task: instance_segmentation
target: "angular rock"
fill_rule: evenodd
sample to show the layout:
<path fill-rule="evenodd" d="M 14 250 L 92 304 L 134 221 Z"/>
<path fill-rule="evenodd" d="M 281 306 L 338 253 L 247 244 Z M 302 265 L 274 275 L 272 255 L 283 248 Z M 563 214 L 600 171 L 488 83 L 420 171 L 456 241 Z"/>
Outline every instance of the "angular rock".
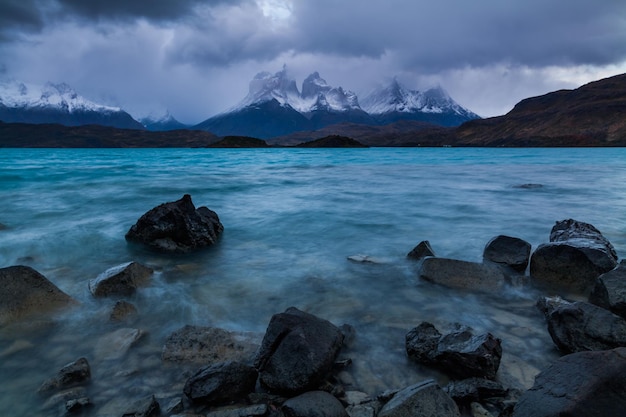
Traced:
<path fill-rule="evenodd" d="M 284 402 L 281 409 L 285 417 L 348 417 L 348 414 L 339 400 L 330 394 L 324 391 L 310 391 L 289 399 Z"/>
<path fill-rule="evenodd" d="M 435 254 L 429 242 L 430 241 L 422 241 L 410 251 L 407 255 L 408 258 L 416 260 L 421 260 L 427 257 L 431 257 L 435 256 Z"/>
<path fill-rule="evenodd" d="M 602 275 L 597 279 L 594 287 L 589 297 L 589 302 L 609 310 L 614 313 L 626 319 L 626 261 L 622 260 L 622 262 L 614 269 Z"/>
<path fill-rule="evenodd" d="M 483 252 L 483 258 L 489 261 L 507 266 L 518 272 L 523 273 L 526 269 L 529 262 L 531 247 L 530 243 L 518 238 L 503 235 L 499 235 L 488 242 Z"/>
<path fill-rule="evenodd" d="M 583 293 L 590 291 L 599 276 L 613 269 L 617 264 L 617 255 L 611 243 L 592 225 L 570 219 L 555 223 L 550 235 L 550 243 L 542 244 L 533 252 L 530 262 L 530 275 L 539 282 Z"/>
<path fill-rule="evenodd" d="M 244 398 L 254 390 L 258 374 L 256 369 L 250 366 L 237 362 L 230 361 L 215 364 L 204 367 L 200 369 L 186 381 L 183 391 L 188 398 L 195 403 L 200 403 L 210 405 L 217 405 L 234 401 Z"/>
<path fill-rule="evenodd" d="M 429 323 L 423 323 L 406 334 L 406 349 L 409 357 L 420 363 L 438 368 L 445 373 L 456 378 L 462 378 L 478 377 L 494 379 L 500 364 L 502 354 L 501 341 L 489 333 L 474 336 L 470 330 L 457 331 L 441 336 L 435 327 Z"/>
<path fill-rule="evenodd" d="M 122 417 L 156 417 L 160 415 L 160 406 L 154 395 L 152 395 L 138 400 L 130 406 L 128 408 L 122 415 Z"/>
<path fill-rule="evenodd" d="M 28 266 L 13 266 L 0 269 L 0 327 L 16 320 L 50 312 L 77 303 L 71 297 L 62 291 L 40 273 Z"/>
<path fill-rule="evenodd" d="M 145 332 L 139 329 L 131 328 L 121 328 L 101 336 L 97 341 L 94 351 L 94 355 L 99 359 L 117 359 L 123 357 L 128 351 L 132 347 L 138 343 L 141 338 L 145 335 Z"/>
<path fill-rule="evenodd" d="M 499 383 L 495 381 L 482 378 L 469 378 L 464 380 L 452 381 L 443 388 L 446 393 L 458 404 L 462 404 L 466 405 L 475 402 L 481 402 L 487 399 L 497 397 L 504 398 L 507 394 L 507 390 Z"/>
<path fill-rule="evenodd" d="M 437 348 L 442 335 L 433 324 L 427 322 L 423 322 L 408 332 L 405 338 L 405 345 L 408 356 L 419 363 L 430 364 L 436 362 Z"/>
<path fill-rule="evenodd" d="M 117 301 L 112 310 L 110 316 L 110 321 L 116 322 L 129 321 L 137 317 L 137 311 L 136 307 L 132 304 L 128 302 L 121 300 L 122 301 Z"/>
<path fill-rule="evenodd" d="M 538 303 L 545 313 L 550 335 L 558 349 L 565 354 L 583 351 L 612 349 L 618 347 L 626 346 L 626 320 L 598 306 L 584 302 L 575 302 L 571 303 L 562 300 L 556 303 L 553 298 L 551 302 L 542 301 Z"/>
<path fill-rule="evenodd" d="M 260 417 L 268 415 L 268 406 L 265 404 L 255 404 L 249 406 L 233 408 L 217 409 L 219 410 L 212 411 L 205 415 L 207 417 Z M 189 415 L 184 415 L 186 417 Z"/>
<path fill-rule="evenodd" d="M 174 332 L 167 338 L 162 351 L 162 360 L 166 361 L 177 362 L 197 363 L 207 365 L 229 361 L 236 361 L 244 363 L 253 363 L 259 345 L 253 341 L 250 335 L 243 333 L 230 332 L 219 328 L 195 326 L 187 325 Z"/>
<path fill-rule="evenodd" d="M 537 375 L 534 386 L 522 395 L 514 410 L 513 417 L 548 417 L 571 416 L 600 417 L 624 415 L 626 408 L 626 348 L 618 348 L 613 350 L 590 352 L 582 352 L 564 356 L 560 358 L 547 368 Z"/>
<path fill-rule="evenodd" d="M 377 417 L 460 417 L 460 413 L 457 405 L 433 380 L 426 380 L 426 381 L 407 387 L 395 394 L 391 400 L 383 406 Z"/>
<path fill-rule="evenodd" d="M 90 280 L 89 284 L 89 288 L 92 294 L 97 297 L 118 296 L 129 296 L 133 295 L 138 287 L 145 285 L 149 282 L 150 278 L 154 271 L 150 268 L 135 262 L 129 262 L 111 268 L 107 270 L 94 279 Z"/>
<path fill-rule="evenodd" d="M 275 314 L 271 319 L 254 364 L 259 371 L 261 383 L 270 390 L 278 393 L 291 394 L 297 394 L 309 390 L 316 389 L 331 372 L 335 359 L 342 345 L 343 335 L 339 329 L 331 323 L 315 316 L 290 307 L 283 313 Z"/>
<path fill-rule="evenodd" d="M 219 236 L 223 231 L 223 226 L 215 212 L 203 206 L 196 209 L 189 194 L 185 194 L 180 200 L 162 204 L 152 209 L 139 218 L 136 224 L 131 227 L 125 236 L 127 241 L 142 243 L 155 250 L 166 252 L 184 253 L 215 244 Z"/>
<path fill-rule="evenodd" d="M 419 278 L 455 289 L 464 289 L 478 291 L 491 292 L 499 290 L 504 286 L 505 280 L 505 276 L 502 270 L 496 266 L 451 259 L 431 257 L 424 259 L 422 264 L 418 273 Z"/>
<path fill-rule="evenodd" d="M 90 366 L 86 358 L 80 358 L 66 365 L 58 371 L 57 375 L 45 381 L 38 390 L 38 392 L 44 394 L 85 384 L 89 382 L 91 378 Z"/>
<path fill-rule="evenodd" d="M 65 404 L 66 413 L 71 414 L 76 413 L 80 413 L 87 408 L 92 406 L 91 400 L 87 397 L 82 397 L 80 398 L 68 400 Z"/>

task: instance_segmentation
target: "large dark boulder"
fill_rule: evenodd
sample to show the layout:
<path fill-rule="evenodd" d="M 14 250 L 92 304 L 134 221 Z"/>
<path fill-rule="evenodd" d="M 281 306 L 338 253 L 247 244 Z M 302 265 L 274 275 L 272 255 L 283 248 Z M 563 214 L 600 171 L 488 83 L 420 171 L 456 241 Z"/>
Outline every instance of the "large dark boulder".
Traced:
<path fill-rule="evenodd" d="M 248 333 L 231 332 L 220 328 L 187 325 L 175 331 L 166 339 L 162 353 L 163 361 L 201 364 L 208 365 L 221 362 L 234 361 L 246 363 L 250 363 L 254 361 L 258 346 Z"/>
<path fill-rule="evenodd" d="M 607 310 L 592 304 L 584 302 L 568 302 L 564 300 L 543 298 L 538 301 L 539 308 L 543 310 L 546 317 L 549 334 L 559 350 L 565 354 L 583 351 L 612 349 L 618 347 L 626 346 L 626 320 L 614 314 Z"/>
<path fill-rule="evenodd" d="M 343 342 L 343 334 L 337 327 L 328 321 L 291 307 L 283 313 L 275 314 L 271 319 L 255 361 L 255 366 L 259 371 L 261 383 L 270 390 L 278 393 L 291 394 L 297 394 L 307 391 L 316 389 L 330 373 L 335 360 Z"/>
<path fill-rule="evenodd" d="M 136 224 L 132 226 L 125 236 L 128 241 L 142 243 L 158 251 L 183 253 L 215 244 L 219 236 L 223 231 L 223 226 L 215 212 L 203 206 L 196 209 L 189 194 L 185 194 L 180 200 L 162 204 L 152 209 L 139 218 Z"/>
<path fill-rule="evenodd" d="M 392 399 L 383 406 L 377 417 L 460 417 L 460 413 L 457 405 L 433 380 L 426 380 L 426 381 L 407 387 L 395 394 Z"/>
<path fill-rule="evenodd" d="M 332 395 L 324 391 L 310 391 L 289 399 L 283 403 L 281 410 L 285 417 L 348 417 L 347 412 L 339 400 Z"/>
<path fill-rule="evenodd" d="M 483 252 L 483 258 L 488 261 L 507 266 L 518 272 L 524 273 L 528 265 L 531 249 L 531 244 L 519 238 L 501 235 L 499 235 L 490 240 L 487 244 Z"/>
<path fill-rule="evenodd" d="M 0 269 L 0 327 L 20 319 L 50 312 L 76 303 L 72 298 L 61 290 L 44 276 L 29 266 L 13 266 Z"/>
<path fill-rule="evenodd" d="M 614 269 L 602 275 L 597 279 L 594 287 L 589 297 L 589 302 L 609 310 L 614 313 L 626 319 L 626 261 L 622 260 L 622 262 Z"/>
<path fill-rule="evenodd" d="M 189 399 L 195 403 L 200 403 L 210 405 L 217 405 L 232 402 L 244 398 L 250 393 L 254 391 L 255 386 L 258 375 L 256 369 L 251 366 L 237 362 L 231 361 L 214 364 L 204 367 L 200 369 L 186 381 L 183 392 Z"/>
<path fill-rule="evenodd" d="M 598 276 L 611 270 L 617 265 L 617 255 L 611 243 L 593 225 L 570 219 L 555 223 L 550 235 L 550 243 L 541 244 L 533 253 L 530 262 L 530 275 L 539 282 L 583 293 L 591 290 Z"/>
<path fill-rule="evenodd" d="M 502 354 L 501 341 L 490 333 L 475 335 L 468 329 L 458 330 L 442 336 L 431 323 L 424 322 L 407 333 L 405 342 L 406 350 L 409 357 L 417 362 L 434 367 L 453 377 L 461 379 L 475 377 L 494 379 L 500 364 Z"/>
<path fill-rule="evenodd" d="M 418 273 L 419 278 L 445 286 L 450 288 L 468 290 L 488 292 L 492 292 L 500 290 L 504 285 L 506 277 L 501 269 L 497 266 L 452 259 L 431 257 L 424 258 Z"/>
<path fill-rule="evenodd" d="M 96 297 L 119 296 L 130 296 L 134 294 L 137 288 L 147 284 L 154 271 L 150 268 L 136 262 L 130 262 L 110 268 L 93 279 L 89 283 L 90 292 Z"/>
<path fill-rule="evenodd" d="M 562 416 L 579 417 L 596 417 L 623 416 L 626 409 L 626 348 L 619 348 L 612 350 L 574 353 L 560 358 L 536 376 L 534 386 L 522 395 L 514 410 L 513 417 L 558 417 Z"/>

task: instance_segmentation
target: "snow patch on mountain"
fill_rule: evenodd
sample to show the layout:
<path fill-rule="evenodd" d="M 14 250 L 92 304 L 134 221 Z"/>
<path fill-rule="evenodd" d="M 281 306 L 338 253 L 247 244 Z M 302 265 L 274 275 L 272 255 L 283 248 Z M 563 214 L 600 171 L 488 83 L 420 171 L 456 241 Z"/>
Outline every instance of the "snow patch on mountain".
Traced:
<path fill-rule="evenodd" d="M 81 96 L 67 84 L 63 83 L 54 84 L 49 82 L 43 85 L 26 84 L 22 82 L 14 81 L 9 82 L 0 82 L 0 104 L 10 108 L 29 108 L 54 109 L 70 113 L 82 111 L 89 112 L 111 113 L 123 111 L 120 108 L 102 105 L 89 100 Z"/>

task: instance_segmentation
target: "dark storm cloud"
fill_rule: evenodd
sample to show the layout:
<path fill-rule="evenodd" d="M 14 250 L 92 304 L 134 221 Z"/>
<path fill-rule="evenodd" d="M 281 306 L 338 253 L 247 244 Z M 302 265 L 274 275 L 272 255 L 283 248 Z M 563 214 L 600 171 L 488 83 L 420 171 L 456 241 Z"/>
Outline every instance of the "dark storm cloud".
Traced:
<path fill-rule="evenodd" d="M 115 20 L 132 20 L 140 18 L 157 21 L 171 21 L 193 13 L 193 9 L 197 6 L 213 6 L 223 4 L 239 4 L 242 0 L 123 0 L 57 0 L 64 12 L 68 12 L 87 19 L 98 20 L 106 20 L 110 19 Z"/>
<path fill-rule="evenodd" d="M 314 2 L 293 2 L 298 47 L 312 52 L 354 56 L 378 57 L 386 53 L 398 53 L 403 64 L 434 71 L 454 67 L 487 65 L 496 62 L 522 63 L 531 66 L 570 64 L 605 64 L 626 59 L 626 2 L 611 0 L 588 1 L 584 0 L 559 1 L 553 0 L 536 0 L 516 1 L 484 0 L 472 2 L 456 0 L 444 0 L 436 2 L 411 2 L 399 0 L 368 2 L 318 0 Z"/>
<path fill-rule="evenodd" d="M 39 30 L 44 24 L 41 11 L 37 6 L 37 1 L 29 0 L 2 0 L 0 3 L 0 39 L 5 40 L 10 40 L 10 31 L 14 30 L 21 31 L 25 31 Z"/>

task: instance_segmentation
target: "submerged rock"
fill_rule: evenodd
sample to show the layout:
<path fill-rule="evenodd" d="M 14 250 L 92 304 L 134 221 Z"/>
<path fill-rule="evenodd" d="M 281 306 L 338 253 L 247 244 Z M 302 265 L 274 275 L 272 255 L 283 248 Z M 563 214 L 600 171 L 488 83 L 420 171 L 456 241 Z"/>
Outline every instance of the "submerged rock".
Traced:
<path fill-rule="evenodd" d="M 154 395 L 150 395 L 136 401 L 126 409 L 126 410 L 122 415 L 122 417 L 156 417 L 160 415 L 160 406 Z"/>
<path fill-rule="evenodd" d="M 0 269 L 0 327 L 16 320 L 53 311 L 77 303 L 74 299 L 65 293 L 40 273 L 28 266 L 13 266 Z"/>
<path fill-rule="evenodd" d="M 558 299 L 543 298 L 539 300 L 538 305 L 545 313 L 549 332 L 552 339 L 559 350 L 566 354 L 576 352 L 592 350 L 606 350 L 626 346 L 626 320 L 598 306 L 584 302 L 575 302 L 571 303 Z"/>
<path fill-rule="evenodd" d="M 252 363 L 259 345 L 254 342 L 249 334 L 243 333 L 230 332 L 219 328 L 187 325 L 175 331 L 167 338 L 163 348 L 162 361 L 197 363 L 207 365 L 220 362 L 235 361 L 246 363 Z"/>
<path fill-rule="evenodd" d="M 138 313 L 136 307 L 132 304 L 128 302 L 122 300 L 117 302 L 112 309 L 109 319 L 114 322 L 131 321 L 137 317 Z"/>
<path fill-rule="evenodd" d="M 541 282 L 583 293 L 590 291 L 599 276 L 613 269 L 617 264 L 617 255 L 611 243 L 593 225 L 570 219 L 557 222 L 550 232 L 550 243 L 540 245 L 531 256 L 530 265 L 530 273 L 533 278 Z"/>
<path fill-rule="evenodd" d="M 499 235 L 488 242 L 483 252 L 483 259 L 496 263 L 507 266 L 518 272 L 523 273 L 527 268 L 529 261 L 531 249 L 531 244 L 519 238 L 501 235 Z"/>
<path fill-rule="evenodd" d="M 55 376 L 45 381 L 40 387 L 38 392 L 44 394 L 85 384 L 89 382 L 91 378 L 91 372 L 89 362 L 84 358 L 79 358 L 79 359 L 66 365 L 58 371 Z"/>
<path fill-rule="evenodd" d="M 506 278 L 502 270 L 496 266 L 444 258 L 429 257 L 424 259 L 418 273 L 419 278 L 455 289 L 465 289 L 469 290 L 490 292 L 499 290 L 503 288 Z"/>
<path fill-rule="evenodd" d="M 395 394 L 391 400 L 383 406 L 377 417 L 408 417 L 412 416 L 427 417 L 460 417 L 460 412 L 456 404 L 441 388 L 434 380 L 426 380 L 426 381 L 407 387 Z"/>
<path fill-rule="evenodd" d="M 259 371 L 261 383 L 271 391 L 287 394 L 296 394 L 317 388 L 329 374 L 343 342 L 343 335 L 337 327 L 328 321 L 291 307 L 283 313 L 275 314 L 271 319 L 254 364 Z"/>
<path fill-rule="evenodd" d="M 421 260 L 427 257 L 431 257 L 436 256 L 428 240 L 421 242 L 412 249 L 407 255 L 408 258 L 416 260 Z"/>
<path fill-rule="evenodd" d="M 589 302 L 609 310 L 625 319 L 626 317 L 626 261 L 622 260 L 622 262 L 614 269 L 602 275 L 597 279 L 594 287 L 589 297 Z"/>
<path fill-rule="evenodd" d="M 140 329 L 128 328 L 121 328 L 110 333 L 105 334 L 98 339 L 94 351 L 94 355 L 99 359 L 117 359 L 123 357 L 128 351 L 132 347 L 137 344 L 146 333 Z"/>
<path fill-rule="evenodd" d="M 626 348 L 619 348 L 611 350 L 592 352 L 582 352 L 564 356 L 556 361 L 536 377 L 534 386 L 522 395 L 514 410 L 513 417 L 550 417 L 569 416 L 602 417 L 623 415 L 626 408 Z"/>
<path fill-rule="evenodd" d="M 152 209 L 139 218 L 136 224 L 132 226 L 125 236 L 127 241 L 142 243 L 153 249 L 164 252 L 173 252 L 184 253 L 215 244 L 219 236 L 223 231 L 223 226 L 215 212 L 203 206 L 196 209 L 189 194 L 185 194 L 180 200 L 162 204 Z"/>
<path fill-rule="evenodd" d="M 150 268 L 135 262 L 130 262 L 110 268 L 89 282 L 89 288 L 92 294 L 97 297 L 118 296 L 129 296 L 135 293 L 136 289 L 141 286 L 146 285 L 154 271 Z"/>
<path fill-rule="evenodd" d="M 435 367 L 455 378 L 481 377 L 490 379 L 494 379 L 500 364 L 502 354 L 501 341 L 489 333 L 474 336 L 470 330 L 462 330 L 443 335 L 430 323 L 424 322 L 407 333 L 405 343 L 408 356 L 419 363 Z"/>
<path fill-rule="evenodd" d="M 234 401 L 244 398 L 254 390 L 258 374 L 255 368 L 238 362 L 230 361 L 215 364 L 204 367 L 200 369 L 186 381 L 183 391 L 188 398 L 194 402 L 210 405 L 217 405 Z"/>
<path fill-rule="evenodd" d="M 348 417 L 347 413 L 340 401 L 332 395 L 324 391 L 310 391 L 289 399 L 283 403 L 281 410 L 285 417 Z"/>

